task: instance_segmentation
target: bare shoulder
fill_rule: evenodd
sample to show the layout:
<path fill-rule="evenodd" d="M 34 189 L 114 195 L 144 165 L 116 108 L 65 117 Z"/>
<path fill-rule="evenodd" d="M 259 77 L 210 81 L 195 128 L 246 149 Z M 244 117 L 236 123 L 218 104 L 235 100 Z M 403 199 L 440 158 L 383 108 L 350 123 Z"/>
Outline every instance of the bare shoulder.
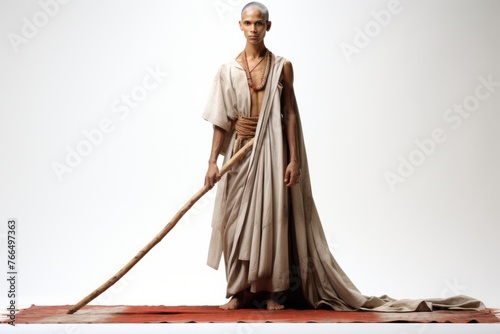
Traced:
<path fill-rule="evenodd" d="M 293 85 L 293 67 L 291 61 L 287 60 L 285 60 L 282 71 L 280 81 L 283 85 Z"/>

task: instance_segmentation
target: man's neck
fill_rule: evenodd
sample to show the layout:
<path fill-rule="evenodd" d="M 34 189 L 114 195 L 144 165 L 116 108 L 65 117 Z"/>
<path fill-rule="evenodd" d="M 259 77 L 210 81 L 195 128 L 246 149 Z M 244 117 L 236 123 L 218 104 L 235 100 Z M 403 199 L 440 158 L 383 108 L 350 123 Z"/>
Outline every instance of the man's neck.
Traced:
<path fill-rule="evenodd" d="M 264 43 L 256 44 L 251 44 L 247 43 L 245 47 L 245 52 L 247 57 L 251 59 L 254 59 L 265 56 L 266 47 Z"/>

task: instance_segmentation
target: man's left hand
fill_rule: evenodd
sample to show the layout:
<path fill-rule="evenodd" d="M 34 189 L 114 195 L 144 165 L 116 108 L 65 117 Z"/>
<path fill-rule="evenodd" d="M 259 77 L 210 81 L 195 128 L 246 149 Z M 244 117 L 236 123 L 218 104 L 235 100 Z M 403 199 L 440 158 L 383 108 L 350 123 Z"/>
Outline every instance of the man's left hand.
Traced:
<path fill-rule="evenodd" d="M 284 182 L 287 187 L 291 187 L 296 184 L 299 183 L 300 177 L 300 170 L 299 166 L 297 162 L 290 162 L 287 167 L 285 172 L 284 181 Z"/>

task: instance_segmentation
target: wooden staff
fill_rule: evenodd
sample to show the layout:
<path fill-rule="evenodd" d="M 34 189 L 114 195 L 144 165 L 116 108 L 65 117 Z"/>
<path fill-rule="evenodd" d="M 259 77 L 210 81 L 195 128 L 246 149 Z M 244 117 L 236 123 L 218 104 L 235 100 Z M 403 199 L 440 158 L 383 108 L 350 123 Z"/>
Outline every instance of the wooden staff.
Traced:
<path fill-rule="evenodd" d="M 81 308 L 97 297 L 113 285 L 120 279 L 136 264 L 157 244 L 163 239 L 189 209 L 205 194 L 211 189 L 205 185 L 180 209 L 166 226 L 143 248 L 139 251 L 135 257 L 131 260 L 119 271 L 112 277 L 98 288 L 79 302 L 70 308 L 67 314 L 73 314 Z M 222 176 L 229 170 L 251 150 L 254 140 L 252 138 L 248 143 L 239 150 L 220 170 L 220 176 Z"/>

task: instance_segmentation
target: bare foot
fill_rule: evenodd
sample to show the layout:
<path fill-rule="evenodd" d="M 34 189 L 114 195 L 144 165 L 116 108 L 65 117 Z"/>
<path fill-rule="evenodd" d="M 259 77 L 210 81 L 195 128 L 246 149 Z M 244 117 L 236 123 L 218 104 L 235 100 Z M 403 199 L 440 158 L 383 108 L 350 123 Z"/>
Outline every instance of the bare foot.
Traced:
<path fill-rule="evenodd" d="M 235 310 L 239 308 L 240 308 L 241 304 L 239 299 L 235 297 L 233 297 L 229 302 L 223 305 L 219 306 L 219 308 L 226 310 Z"/>
<path fill-rule="evenodd" d="M 271 298 L 266 301 L 267 305 L 267 309 L 270 310 L 281 310 L 285 308 L 284 305 L 280 304 L 273 299 Z"/>

